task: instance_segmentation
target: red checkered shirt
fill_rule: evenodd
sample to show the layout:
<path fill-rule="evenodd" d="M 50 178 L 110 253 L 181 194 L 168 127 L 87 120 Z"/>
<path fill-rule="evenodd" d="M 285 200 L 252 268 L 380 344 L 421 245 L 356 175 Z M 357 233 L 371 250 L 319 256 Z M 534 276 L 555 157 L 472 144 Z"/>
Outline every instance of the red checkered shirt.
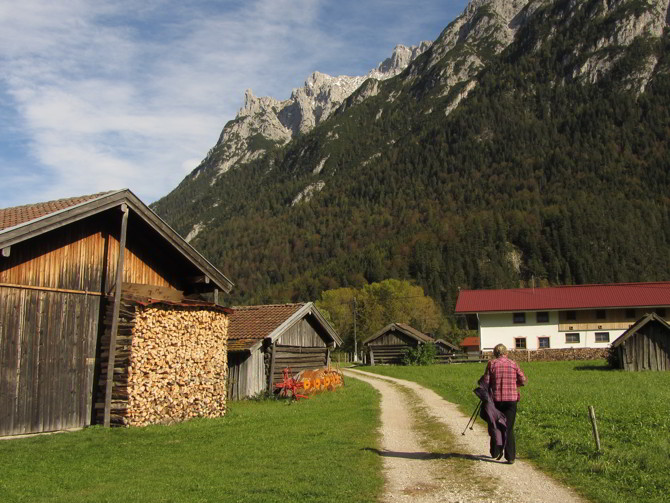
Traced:
<path fill-rule="evenodd" d="M 525 384 L 527 380 L 523 372 L 518 366 L 515 361 L 508 359 L 505 355 L 488 362 L 486 370 L 479 382 L 488 385 L 495 402 L 508 401 L 520 401 L 520 396 L 517 387 Z"/>

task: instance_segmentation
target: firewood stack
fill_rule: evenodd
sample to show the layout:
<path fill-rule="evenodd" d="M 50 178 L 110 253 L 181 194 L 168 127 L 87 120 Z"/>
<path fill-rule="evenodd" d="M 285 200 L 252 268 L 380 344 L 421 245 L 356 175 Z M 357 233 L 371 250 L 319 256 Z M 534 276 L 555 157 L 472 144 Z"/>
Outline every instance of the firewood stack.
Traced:
<path fill-rule="evenodd" d="M 162 303 L 147 305 L 124 299 L 121 307 L 115 357 L 111 412 L 111 422 L 116 425 L 143 426 L 151 424 L 179 422 L 194 417 L 217 417 L 224 415 L 226 407 L 227 339 L 228 316 L 215 308 L 200 306 L 195 307 Z M 104 413 L 104 392 L 106 381 L 109 335 L 109 326 L 102 341 L 102 345 L 99 402 L 96 407 L 100 419 Z M 106 316 L 106 324 L 111 324 L 111 316 Z"/>

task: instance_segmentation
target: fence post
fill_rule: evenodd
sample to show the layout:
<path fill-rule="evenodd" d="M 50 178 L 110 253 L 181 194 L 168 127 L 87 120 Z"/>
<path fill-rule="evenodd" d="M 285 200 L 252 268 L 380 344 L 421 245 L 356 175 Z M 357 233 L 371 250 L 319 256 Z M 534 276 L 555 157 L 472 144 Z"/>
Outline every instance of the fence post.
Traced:
<path fill-rule="evenodd" d="M 588 407 L 589 415 L 592 425 L 593 435 L 596 443 L 597 451 L 600 452 L 601 448 L 599 436 L 597 426 L 594 407 L 590 405 Z"/>

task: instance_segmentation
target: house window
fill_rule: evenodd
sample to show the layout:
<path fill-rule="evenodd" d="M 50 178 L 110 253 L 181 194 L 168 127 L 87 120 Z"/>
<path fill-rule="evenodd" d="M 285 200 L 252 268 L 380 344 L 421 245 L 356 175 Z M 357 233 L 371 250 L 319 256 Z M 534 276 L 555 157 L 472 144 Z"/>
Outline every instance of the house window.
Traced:
<path fill-rule="evenodd" d="M 569 321 L 576 321 L 576 311 L 572 310 L 573 311 L 567 311 L 566 314 L 566 320 Z"/>
<path fill-rule="evenodd" d="M 566 338 L 565 342 L 568 343 L 579 343 L 580 341 L 580 334 L 578 333 L 566 333 Z"/>
<path fill-rule="evenodd" d="M 524 324 L 526 321 L 525 317 L 525 313 L 521 312 L 519 313 L 513 313 L 513 323 L 518 324 Z"/>
<path fill-rule="evenodd" d="M 526 338 L 515 338 L 515 349 L 526 349 Z"/>
<path fill-rule="evenodd" d="M 601 320 L 607 319 L 606 318 L 606 310 L 602 309 L 598 309 L 600 310 L 596 310 L 596 319 Z"/>
<path fill-rule="evenodd" d="M 548 337 L 539 337 L 538 340 L 538 347 L 541 349 L 546 348 L 550 348 L 550 338 Z"/>
<path fill-rule="evenodd" d="M 536 322 L 539 323 L 545 323 L 549 322 L 549 313 L 547 312 L 537 312 L 536 315 Z"/>
<path fill-rule="evenodd" d="M 663 318 L 665 318 L 666 314 L 666 309 L 664 308 L 657 308 L 655 311 L 657 315 Z"/>
<path fill-rule="evenodd" d="M 609 332 L 595 332 L 595 342 L 608 343 L 610 340 Z"/>

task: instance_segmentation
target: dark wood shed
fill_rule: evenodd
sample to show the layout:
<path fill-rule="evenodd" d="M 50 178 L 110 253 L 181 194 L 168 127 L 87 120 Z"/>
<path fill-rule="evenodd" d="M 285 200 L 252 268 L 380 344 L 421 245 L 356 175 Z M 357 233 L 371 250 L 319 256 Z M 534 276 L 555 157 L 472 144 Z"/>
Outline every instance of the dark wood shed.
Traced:
<path fill-rule="evenodd" d="M 401 363 L 403 357 L 409 349 L 415 349 L 421 345 L 427 343 L 434 343 L 433 338 L 415 329 L 409 325 L 402 323 L 393 323 L 388 325 L 364 341 L 363 346 L 368 350 L 370 365 L 381 364 L 397 364 Z"/>
<path fill-rule="evenodd" d="M 616 352 L 620 367 L 626 370 L 636 371 L 643 370 L 670 370 L 670 325 L 662 318 L 655 313 L 645 315 L 615 340 L 611 345 L 611 350 Z"/>
<path fill-rule="evenodd" d="M 234 400 L 251 397 L 275 388 L 274 384 L 281 381 L 283 368 L 290 367 L 294 375 L 302 370 L 322 368 L 330 364 L 330 356 L 333 349 L 342 343 L 339 336 L 312 302 L 304 303 L 273 305 L 241 306 L 234 307 L 228 329 L 228 398 Z"/>
<path fill-rule="evenodd" d="M 145 297 L 178 300 L 191 293 L 231 291 L 232 283 L 127 189 L 0 210 L 0 436 L 44 432 L 83 427 L 94 422 L 94 391 L 99 381 L 105 381 L 104 422 L 109 424 L 115 368 L 116 348 L 121 297 L 128 293 Z M 101 353 L 101 342 L 105 337 L 111 350 Z"/>

